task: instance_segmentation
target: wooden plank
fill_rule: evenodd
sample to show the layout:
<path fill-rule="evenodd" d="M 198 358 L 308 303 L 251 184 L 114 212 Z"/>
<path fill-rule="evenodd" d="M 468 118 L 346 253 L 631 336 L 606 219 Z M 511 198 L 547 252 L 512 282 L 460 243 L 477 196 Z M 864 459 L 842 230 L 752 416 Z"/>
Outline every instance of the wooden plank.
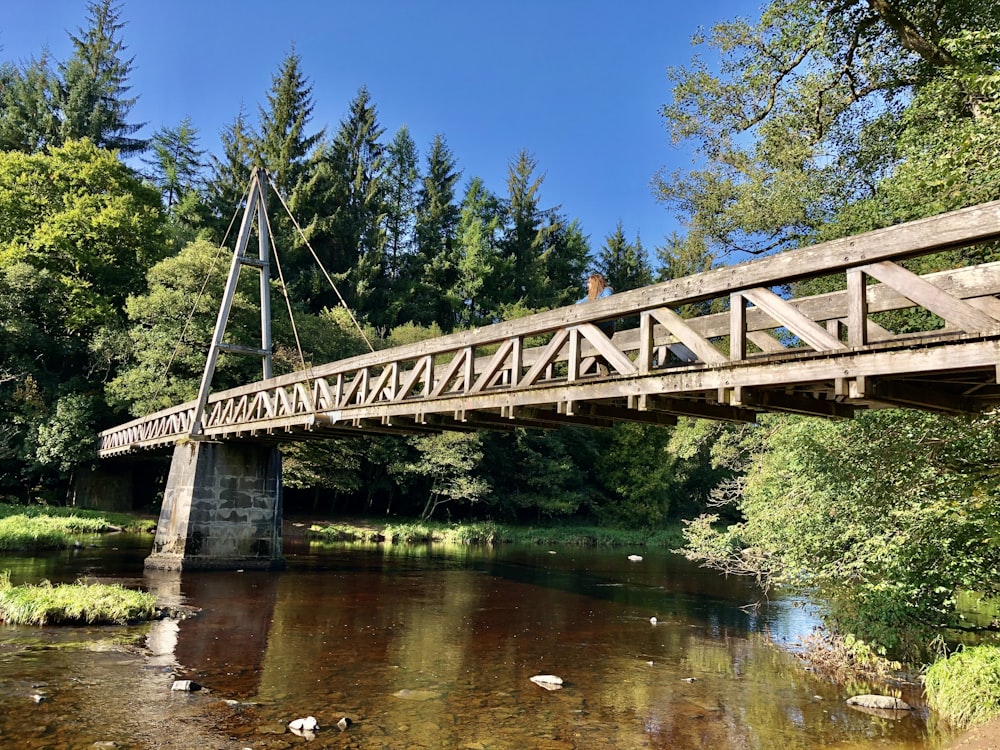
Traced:
<path fill-rule="evenodd" d="M 855 415 L 856 408 L 849 404 L 831 400 L 827 400 L 796 394 L 778 391 L 756 390 L 746 389 L 743 394 L 743 403 L 748 406 L 755 407 L 765 411 L 790 413 L 830 418 L 849 419 Z"/>
<path fill-rule="evenodd" d="M 863 267 L 864 272 L 892 287 L 919 305 L 938 315 L 953 325 L 968 332 L 984 332 L 997 330 L 1000 326 L 1000 322 L 986 313 L 943 291 L 926 280 L 906 269 L 893 263 L 885 261 L 868 265 Z"/>
<path fill-rule="evenodd" d="M 849 269 L 847 273 L 847 298 L 848 316 L 847 321 L 849 346 L 854 347 L 865 346 L 868 342 L 868 305 L 866 281 L 866 274 L 860 269 Z"/>
<path fill-rule="evenodd" d="M 524 388 L 535 384 L 535 383 L 557 354 L 562 345 L 567 341 L 569 335 L 567 330 L 560 330 L 553 337 L 549 343 L 544 349 L 537 360 L 534 364 L 517 384 L 517 387 Z"/>
<path fill-rule="evenodd" d="M 608 364 L 612 367 L 621 375 L 634 376 L 638 373 L 638 369 L 628 357 L 616 348 L 609 338 L 595 325 L 587 323 L 581 325 L 576 328 L 595 348 Z"/>
<path fill-rule="evenodd" d="M 844 344 L 819 325 L 804 315 L 786 301 L 766 288 L 744 290 L 746 299 L 775 319 L 780 326 L 784 326 L 805 343 L 818 351 L 834 350 L 845 348 Z"/>
<path fill-rule="evenodd" d="M 456 354 L 447 366 L 441 376 L 437 380 L 435 387 L 431 392 L 431 397 L 436 397 L 441 395 L 455 376 L 459 369 L 463 367 L 467 359 L 472 356 L 472 349 L 464 349 Z"/>
<path fill-rule="evenodd" d="M 736 361 L 746 360 L 747 355 L 747 336 L 746 299 L 744 295 L 739 293 L 732 293 L 730 297 L 730 359 Z"/>
<path fill-rule="evenodd" d="M 501 344 L 499 348 L 490 359 L 476 381 L 469 389 L 469 393 L 476 393 L 480 392 L 492 381 L 508 358 L 513 348 L 513 343 L 510 339 Z"/>
<path fill-rule="evenodd" d="M 671 309 L 663 308 L 648 311 L 651 315 L 673 335 L 677 337 L 681 342 L 697 355 L 700 360 L 710 365 L 719 365 L 727 363 L 728 359 L 707 340 L 693 330 L 687 322 Z"/>

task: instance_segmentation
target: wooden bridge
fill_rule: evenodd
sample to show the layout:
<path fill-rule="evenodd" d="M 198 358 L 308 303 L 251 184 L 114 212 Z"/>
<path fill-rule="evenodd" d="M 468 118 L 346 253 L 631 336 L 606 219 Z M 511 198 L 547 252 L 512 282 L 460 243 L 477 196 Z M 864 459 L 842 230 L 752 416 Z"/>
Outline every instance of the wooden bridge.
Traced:
<path fill-rule="evenodd" d="M 611 297 L 313 367 L 207 396 L 202 414 L 196 401 L 180 405 L 101 432 L 99 451 L 102 458 L 170 445 L 193 436 L 211 440 L 283 441 L 367 433 L 420 433 L 447 430 L 509 430 L 519 427 L 550 429 L 565 425 L 606 427 L 622 420 L 669 425 L 682 415 L 722 420 L 753 421 L 758 413 L 776 411 L 849 419 L 858 409 L 905 407 L 955 413 L 974 413 L 1000 404 L 997 371 L 1000 355 L 1000 263 L 958 267 L 918 277 L 900 264 L 908 258 L 1000 240 L 1000 202 L 994 202 L 617 294 Z M 900 332 L 879 323 L 882 314 L 916 307 L 928 310 L 926 330 Z M 792 300 L 781 292 L 793 281 L 834 276 L 829 287 L 843 290 Z M 723 312 L 682 319 L 679 308 L 714 301 Z M 626 321 L 610 339 L 595 325 L 606 320 Z"/>

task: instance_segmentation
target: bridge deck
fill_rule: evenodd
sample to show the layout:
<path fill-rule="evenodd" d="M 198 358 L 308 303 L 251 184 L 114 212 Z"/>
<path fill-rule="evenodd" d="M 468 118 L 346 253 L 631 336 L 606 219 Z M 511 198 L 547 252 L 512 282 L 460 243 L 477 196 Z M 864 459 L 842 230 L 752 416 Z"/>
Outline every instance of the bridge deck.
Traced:
<path fill-rule="evenodd" d="M 973 413 L 1000 404 L 997 376 L 1000 348 L 1000 262 L 956 268 L 918 277 L 898 263 L 914 256 L 1000 239 L 1000 201 L 626 292 L 604 299 L 319 366 L 211 395 L 204 417 L 202 435 L 208 439 L 296 440 L 364 432 L 417 433 L 446 430 L 552 428 L 567 424 L 606 427 L 623 420 L 671 425 L 679 415 L 751 422 L 760 411 L 779 411 L 847 418 L 858 409 L 902 406 L 956 413 Z M 190 435 L 195 404 L 191 401 L 100 433 L 101 457 L 172 444 Z M 789 301 L 773 291 L 802 278 L 838 275 L 843 290 Z M 926 310 L 927 330 L 899 332 L 881 324 L 885 313 L 916 307 Z M 720 299 L 726 311 L 683 320 L 675 311 L 680 306 Z M 610 319 L 635 321 L 608 339 L 595 324 Z"/>

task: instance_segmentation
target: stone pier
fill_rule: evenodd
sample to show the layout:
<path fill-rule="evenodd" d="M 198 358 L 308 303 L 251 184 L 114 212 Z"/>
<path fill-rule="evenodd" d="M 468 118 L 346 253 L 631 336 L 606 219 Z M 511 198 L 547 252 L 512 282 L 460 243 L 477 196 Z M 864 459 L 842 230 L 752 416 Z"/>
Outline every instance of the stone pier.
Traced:
<path fill-rule="evenodd" d="M 219 443 L 200 440 L 179 444 L 175 447 L 157 527 L 152 554 L 145 561 L 145 568 L 172 570 L 211 569 L 279 569 L 285 567 L 282 552 L 282 503 L 281 458 L 277 448 L 245 443 Z"/>

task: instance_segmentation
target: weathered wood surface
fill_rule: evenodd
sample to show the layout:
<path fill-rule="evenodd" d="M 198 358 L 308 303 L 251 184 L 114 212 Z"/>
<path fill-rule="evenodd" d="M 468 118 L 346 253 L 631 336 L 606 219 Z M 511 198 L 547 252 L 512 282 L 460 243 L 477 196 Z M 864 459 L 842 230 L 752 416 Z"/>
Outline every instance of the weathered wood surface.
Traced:
<path fill-rule="evenodd" d="M 1000 239 L 1000 201 L 622 293 L 600 300 L 322 365 L 210 395 L 202 420 L 202 438 L 215 439 L 293 440 L 363 432 L 418 433 L 446 430 L 552 428 L 567 424 L 605 428 L 621 420 L 670 425 L 679 415 L 747 421 L 761 411 L 784 411 L 838 418 L 850 417 L 857 409 L 904 406 L 956 413 L 974 412 L 1000 404 L 997 373 L 1000 333 L 1000 262 L 917 276 L 898 263 L 912 256 Z M 195 401 L 153 414 L 101 433 L 100 454 L 106 456 L 171 444 L 190 435 L 195 418 Z M 798 279 L 839 274 L 843 290 L 801 299 L 786 299 L 772 291 Z M 929 331 L 893 332 L 880 322 L 880 314 L 919 306 L 935 314 Z M 728 311 L 691 319 L 680 318 L 675 307 L 718 298 Z M 638 328 L 618 332 L 610 339 L 596 326 L 598 322 L 626 317 L 639 320 Z"/>

